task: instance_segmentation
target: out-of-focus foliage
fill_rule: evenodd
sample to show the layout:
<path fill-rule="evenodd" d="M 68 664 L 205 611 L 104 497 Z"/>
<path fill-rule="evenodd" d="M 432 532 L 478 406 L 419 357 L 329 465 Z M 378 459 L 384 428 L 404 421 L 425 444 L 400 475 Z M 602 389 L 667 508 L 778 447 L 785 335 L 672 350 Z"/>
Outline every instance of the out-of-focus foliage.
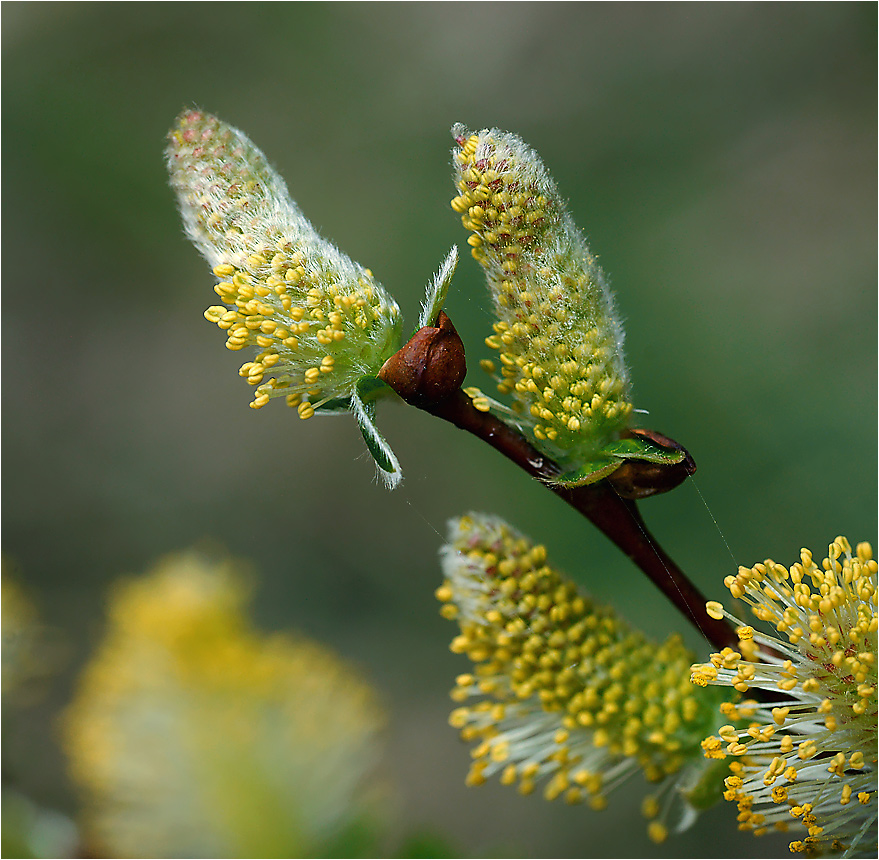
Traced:
<path fill-rule="evenodd" d="M 21 693 L 22 687 L 45 670 L 40 658 L 41 638 L 41 629 L 35 608 L 24 592 L 20 583 L 7 572 L 7 564 L 4 558 L 2 584 L 2 690 L 4 701 L 17 698 Z"/>
<path fill-rule="evenodd" d="M 29 858 L 74 857 L 80 843 L 76 826 L 70 818 L 57 812 L 41 808 L 15 790 L 4 788 L 2 794 L 2 843 L 0 850 L 5 858 Z"/>

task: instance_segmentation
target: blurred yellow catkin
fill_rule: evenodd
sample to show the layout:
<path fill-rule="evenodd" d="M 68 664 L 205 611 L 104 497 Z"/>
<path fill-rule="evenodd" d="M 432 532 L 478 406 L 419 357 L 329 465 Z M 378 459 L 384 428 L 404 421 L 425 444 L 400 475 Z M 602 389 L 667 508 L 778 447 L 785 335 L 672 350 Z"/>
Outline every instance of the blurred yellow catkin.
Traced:
<path fill-rule="evenodd" d="M 119 582 L 111 593 L 106 634 L 81 678 L 63 724 L 71 773 L 85 800 L 84 828 L 93 850 L 117 857 L 276 857 L 319 856 L 367 811 L 371 770 L 378 756 L 377 736 L 384 718 L 370 687 L 328 650 L 304 638 L 285 634 L 263 635 L 253 629 L 246 615 L 247 590 L 238 569 L 229 562 L 210 561 L 198 553 L 190 552 L 162 559 L 145 577 Z"/>

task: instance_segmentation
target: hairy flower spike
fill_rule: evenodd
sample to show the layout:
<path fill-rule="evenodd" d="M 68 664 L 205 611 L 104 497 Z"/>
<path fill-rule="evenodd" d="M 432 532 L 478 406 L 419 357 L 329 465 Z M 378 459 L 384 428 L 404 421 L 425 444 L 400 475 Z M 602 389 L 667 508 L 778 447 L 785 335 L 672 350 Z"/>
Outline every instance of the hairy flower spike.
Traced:
<path fill-rule="evenodd" d="M 820 567 L 807 548 L 789 569 L 771 560 L 740 570 L 724 581 L 733 596 L 747 602 L 756 618 L 773 626 L 778 635 L 764 635 L 731 615 L 717 602 L 711 610 L 732 620 L 739 627 L 740 650 L 711 655 L 711 663 L 693 666 L 693 683 L 730 686 L 742 692 L 755 688 L 767 691 L 761 703 L 752 703 L 746 730 L 729 726 L 705 742 L 716 758 L 732 757 L 725 798 L 738 803 L 740 827 L 758 834 L 772 827 L 786 831 L 790 823 L 804 826 L 808 835 L 791 843 L 791 851 L 813 854 L 842 851 L 875 856 L 877 808 L 877 566 L 869 543 L 860 543 L 854 552 L 845 537 L 836 537 Z"/>
<path fill-rule="evenodd" d="M 334 398 L 349 396 L 362 375 L 374 375 L 397 345 L 400 309 L 371 273 L 320 237 L 290 197 L 284 182 L 245 135 L 211 115 L 193 110 L 182 113 L 168 138 L 167 161 L 188 236 L 212 266 L 219 283 L 214 289 L 223 304 L 209 307 L 204 316 L 227 333 L 227 347 L 235 351 L 255 347 L 257 356 L 240 367 L 240 375 L 256 388 L 252 407 L 257 408 L 280 395 L 306 419 L 319 405 Z"/>
<path fill-rule="evenodd" d="M 701 696 L 687 683 L 692 655 L 675 635 L 658 647 L 630 627 L 609 608 L 596 605 L 548 564 L 545 547 L 536 545 L 498 518 L 472 513 L 450 523 L 450 541 L 441 551 L 445 582 L 437 591 L 444 617 L 457 620 L 461 631 L 450 647 L 472 659 L 474 672 L 459 676 L 451 698 L 461 703 L 476 697 L 476 704 L 462 704 L 449 719 L 464 740 L 476 742 L 468 784 L 480 784 L 497 772 L 503 784 L 518 783 L 519 791 L 528 795 L 544 779 L 544 796 L 604 808 L 607 793 L 640 768 L 650 781 L 662 783 L 663 804 L 654 796 L 643 807 L 653 821 L 649 833 L 661 842 L 673 805 L 681 818 L 676 830 L 690 825 L 698 808 L 708 805 L 701 780 L 711 767 L 700 754 L 705 725 L 717 725 L 717 696 Z"/>
<path fill-rule="evenodd" d="M 371 689 L 335 656 L 307 639 L 280 634 L 266 636 L 251 628 L 245 609 L 247 590 L 239 573 L 230 563 L 211 562 L 194 552 L 166 558 L 148 576 L 118 585 L 111 595 L 109 626 L 103 642 L 86 669 L 65 719 L 66 746 L 73 776 L 85 793 L 90 845 L 107 857 L 266 857 L 335 856 L 327 845 L 363 815 L 368 776 L 377 758 L 377 734 L 384 720 Z"/>
<path fill-rule="evenodd" d="M 459 124 L 451 130 L 459 146 L 452 152 L 458 195 L 450 203 L 469 231 L 473 255 L 484 268 L 498 318 L 485 344 L 498 352 L 499 365 L 490 364 L 501 394 L 511 396 L 522 425 L 530 429 L 539 446 L 567 466 L 574 467 L 589 459 L 628 426 L 633 407 L 629 401 L 629 381 L 622 350 L 623 334 L 604 275 L 565 207 L 556 186 L 537 154 L 515 135 L 494 129 L 471 133 Z"/>
<path fill-rule="evenodd" d="M 306 420 L 332 401 L 357 398 L 358 381 L 365 376 L 375 376 L 385 359 L 398 347 L 400 322 L 398 305 L 370 272 L 320 237 L 291 198 L 285 184 L 246 135 L 209 114 L 192 109 L 181 114 L 169 135 L 166 158 L 187 234 L 212 267 L 218 282 L 214 289 L 223 304 L 209 306 L 204 316 L 227 334 L 226 346 L 234 352 L 253 347 L 257 354 L 241 366 L 239 373 L 255 390 L 251 407 L 260 408 L 279 395 Z"/>

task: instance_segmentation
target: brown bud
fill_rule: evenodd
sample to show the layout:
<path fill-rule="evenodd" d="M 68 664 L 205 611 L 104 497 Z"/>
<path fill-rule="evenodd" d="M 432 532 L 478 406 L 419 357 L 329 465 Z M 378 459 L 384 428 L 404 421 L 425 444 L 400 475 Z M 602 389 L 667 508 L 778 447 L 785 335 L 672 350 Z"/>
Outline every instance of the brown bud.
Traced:
<path fill-rule="evenodd" d="M 408 403 L 422 408 L 443 400 L 460 388 L 466 373 L 466 366 L 463 342 L 445 312 L 440 310 L 435 326 L 426 326 L 418 330 L 400 350 L 386 360 L 378 375 Z"/>
<path fill-rule="evenodd" d="M 642 499 L 650 496 L 667 492 L 675 488 L 696 471 L 695 461 L 686 449 L 674 440 L 655 431 L 640 429 L 629 429 L 625 435 L 643 438 L 672 452 L 682 452 L 682 459 L 676 463 L 655 463 L 643 460 L 628 459 L 607 478 L 618 494 L 627 499 Z"/>

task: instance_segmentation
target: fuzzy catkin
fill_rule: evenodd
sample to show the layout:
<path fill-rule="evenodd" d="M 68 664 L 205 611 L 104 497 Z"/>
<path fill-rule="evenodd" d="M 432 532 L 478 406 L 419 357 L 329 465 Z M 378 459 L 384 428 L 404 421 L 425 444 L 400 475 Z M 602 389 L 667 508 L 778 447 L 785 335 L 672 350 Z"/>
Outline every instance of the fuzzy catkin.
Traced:
<path fill-rule="evenodd" d="M 606 279 L 538 155 L 514 134 L 493 129 L 471 133 L 458 124 L 451 129 L 457 145 L 453 151 L 454 180 L 458 194 L 450 205 L 461 214 L 473 255 L 484 269 L 497 318 L 486 344 L 498 352 L 499 364 L 486 360 L 482 366 L 496 377 L 500 394 L 511 396 L 514 408 L 541 448 L 572 468 L 589 459 L 628 426 L 633 407 L 629 401 L 629 378 L 623 355 L 623 332 Z"/>

